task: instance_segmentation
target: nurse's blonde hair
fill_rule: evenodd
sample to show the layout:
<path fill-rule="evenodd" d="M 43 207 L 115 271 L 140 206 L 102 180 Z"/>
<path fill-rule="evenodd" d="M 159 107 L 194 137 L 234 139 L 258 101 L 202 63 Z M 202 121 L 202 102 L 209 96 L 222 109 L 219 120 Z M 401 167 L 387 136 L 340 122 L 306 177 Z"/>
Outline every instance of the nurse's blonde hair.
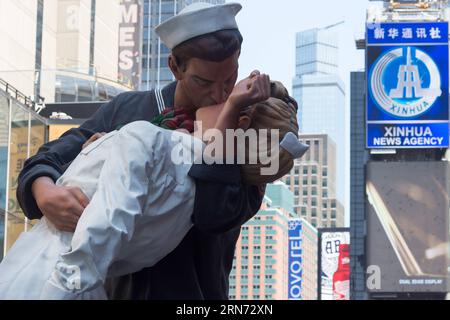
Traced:
<path fill-rule="evenodd" d="M 263 102 L 251 106 L 247 111 L 252 113 L 250 128 L 255 129 L 258 133 L 260 129 L 268 129 L 268 146 L 270 146 L 270 129 L 279 129 L 279 142 L 281 142 L 287 133 L 292 132 L 298 138 L 298 133 L 299 129 L 297 121 L 297 111 L 298 107 L 296 102 L 293 98 L 289 96 L 287 89 L 279 82 L 273 81 L 271 84 L 271 98 Z M 279 160 L 279 169 L 274 175 L 261 175 L 261 168 L 270 166 L 259 163 L 253 164 L 249 164 L 248 141 L 246 141 L 246 146 L 245 163 L 241 167 L 242 176 L 244 183 L 251 185 L 261 185 L 273 182 L 290 172 L 294 163 L 294 159 L 293 155 L 281 147 L 279 149 L 278 162 Z"/>

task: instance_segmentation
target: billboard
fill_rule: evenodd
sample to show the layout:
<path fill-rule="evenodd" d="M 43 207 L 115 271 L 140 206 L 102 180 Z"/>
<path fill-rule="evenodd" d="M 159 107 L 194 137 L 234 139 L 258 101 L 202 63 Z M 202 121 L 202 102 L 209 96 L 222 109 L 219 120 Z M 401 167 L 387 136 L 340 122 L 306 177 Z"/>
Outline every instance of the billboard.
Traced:
<path fill-rule="evenodd" d="M 288 229 L 288 255 L 288 300 L 302 300 L 303 265 L 302 256 L 302 236 L 303 238 L 302 229 L 302 223 L 300 219 L 293 219 L 289 220 Z"/>
<path fill-rule="evenodd" d="M 319 230 L 318 267 L 318 288 L 319 292 L 318 297 L 319 300 L 350 300 L 350 253 L 349 249 L 350 241 L 350 228 L 323 228 Z"/>
<path fill-rule="evenodd" d="M 367 202 L 366 207 L 368 227 L 366 249 L 368 273 L 366 283 L 369 292 L 386 292 L 390 293 L 407 292 L 446 292 L 448 275 L 449 207 L 449 191 L 448 184 L 449 162 L 426 161 L 428 162 L 369 162 L 366 168 L 366 184 Z"/>
<path fill-rule="evenodd" d="M 131 89 L 138 90 L 140 85 L 141 77 L 141 61 L 142 51 L 141 46 L 143 14 L 143 8 L 141 0 L 121 0 L 120 7 L 119 40 L 119 50 L 118 73 L 118 82 L 127 86 Z"/>
<path fill-rule="evenodd" d="M 449 146 L 449 81 L 448 22 L 419 22 L 415 23 L 384 23 L 367 25 L 367 41 L 366 74 L 367 78 L 366 141 L 367 148 L 395 149 L 400 148 L 445 148 Z"/>

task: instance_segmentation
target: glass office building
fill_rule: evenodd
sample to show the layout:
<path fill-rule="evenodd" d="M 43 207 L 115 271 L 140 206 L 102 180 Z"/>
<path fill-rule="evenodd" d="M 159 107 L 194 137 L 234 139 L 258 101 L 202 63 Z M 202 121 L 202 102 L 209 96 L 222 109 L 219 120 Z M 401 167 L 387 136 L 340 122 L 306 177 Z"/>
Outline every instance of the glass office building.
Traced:
<path fill-rule="evenodd" d="M 26 219 L 17 201 L 16 194 L 18 176 L 27 158 L 37 153 L 39 147 L 47 141 L 47 131 L 46 120 L 33 111 L 32 104 L 21 94 L 4 86 L 5 82 L 0 82 L 0 93 L 0 201 L 0 241 L 2 246 L 0 252 L 0 258 L 9 249 L 22 231 L 26 231 L 31 225 L 31 222 Z"/>
<path fill-rule="evenodd" d="M 308 134 L 328 134 L 336 145 L 336 162 L 337 182 L 336 195 L 340 202 L 344 202 L 344 187 L 345 147 L 345 85 L 338 75 L 338 39 L 336 31 L 331 27 L 307 30 L 296 34 L 296 74 L 293 80 L 293 95 L 299 104 L 298 119 L 300 132 Z"/>

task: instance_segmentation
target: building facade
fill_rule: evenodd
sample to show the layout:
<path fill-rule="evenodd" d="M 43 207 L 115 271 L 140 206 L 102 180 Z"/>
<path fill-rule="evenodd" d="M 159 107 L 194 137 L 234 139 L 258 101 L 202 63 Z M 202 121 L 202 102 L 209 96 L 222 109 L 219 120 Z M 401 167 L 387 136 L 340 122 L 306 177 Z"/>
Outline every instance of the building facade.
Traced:
<path fill-rule="evenodd" d="M 257 215 L 242 227 L 241 234 L 237 243 L 233 267 L 230 277 L 230 299 L 241 300 L 288 300 L 290 287 L 289 280 L 289 224 L 295 216 L 294 211 L 294 199 L 293 194 L 285 183 L 278 181 L 272 184 L 267 185 L 266 193 L 260 210 Z M 300 238 L 295 239 L 300 245 L 301 256 L 296 257 L 301 263 L 301 300 L 317 300 L 317 229 L 304 219 L 298 219 L 302 225 Z"/>
<path fill-rule="evenodd" d="M 261 208 L 257 215 L 242 227 L 241 234 L 237 243 L 233 267 L 230 276 L 230 299 L 237 300 L 287 300 L 288 240 L 288 224 L 289 216 L 292 215 L 293 201 L 292 194 L 284 183 L 278 182 L 267 185 L 266 194 Z"/>
<path fill-rule="evenodd" d="M 300 140 L 311 147 L 302 158 L 294 160 L 294 166 L 290 173 L 282 178 L 282 181 L 286 183 L 290 188 L 294 195 L 294 212 L 297 216 L 305 219 L 316 228 L 337 227 L 343 227 L 345 223 L 344 210 L 342 204 L 336 197 L 336 174 L 335 151 L 335 145 L 328 135 L 322 134 L 300 134 Z"/>
<path fill-rule="evenodd" d="M 99 0 L 17 1 L 7 0 L 0 3 L 0 34 L 4 40 L 2 44 L 6 49 L 0 52 L 0 78 L 9 83 L 26 95 L 37 101 L 42 97 L 46 103 L 65 102 L 107 101 L 121 92 L 130 90 L 130 88 L 118 82 L 119 48 L 119 25 L 121 14 L 120 0 Z"/>
<path fill-rule="evenodd" d="M 365 165 L 368 159 L 369 155 L 365 145 L 365 103 L 366 99 L 365 78 L 365 72 L 351 72 L 351 111 L 350 109 L 351 119 L 350 132 L 351 136 L 350 157 L 351 155 L 350 170 L 350 226 L 351 234 L 350 259 L 351 273 L 350 289 L 351 299 L 356 300 L 362 300 L 366 299 L 365 280 L 365 243 L 366 233 L 365 194 Z"/>

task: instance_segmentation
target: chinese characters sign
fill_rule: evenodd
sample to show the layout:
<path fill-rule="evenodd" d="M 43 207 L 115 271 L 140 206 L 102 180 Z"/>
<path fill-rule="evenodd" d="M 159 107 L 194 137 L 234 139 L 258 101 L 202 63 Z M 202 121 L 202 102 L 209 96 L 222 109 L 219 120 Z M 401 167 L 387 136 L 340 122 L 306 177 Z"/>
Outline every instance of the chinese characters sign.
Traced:
<path fill-rule="evenodd" d="M 375 44 L 398 44 L 411 43 L 415 44 L 422 43 L 447 43 L 448 27 L 448 23 L 383 23 L 368 29 L 368 45 Z"/>
<path fill-rule="evenodd" d="M 368 87 L 367 102 L 367 148 L 445 148 L 449 146 L 448 66 L 448 22 L 430 23 L 423 23 L 383 23 L 376 25 L 368 25 L 367 32 L 367 83 Z"/>

